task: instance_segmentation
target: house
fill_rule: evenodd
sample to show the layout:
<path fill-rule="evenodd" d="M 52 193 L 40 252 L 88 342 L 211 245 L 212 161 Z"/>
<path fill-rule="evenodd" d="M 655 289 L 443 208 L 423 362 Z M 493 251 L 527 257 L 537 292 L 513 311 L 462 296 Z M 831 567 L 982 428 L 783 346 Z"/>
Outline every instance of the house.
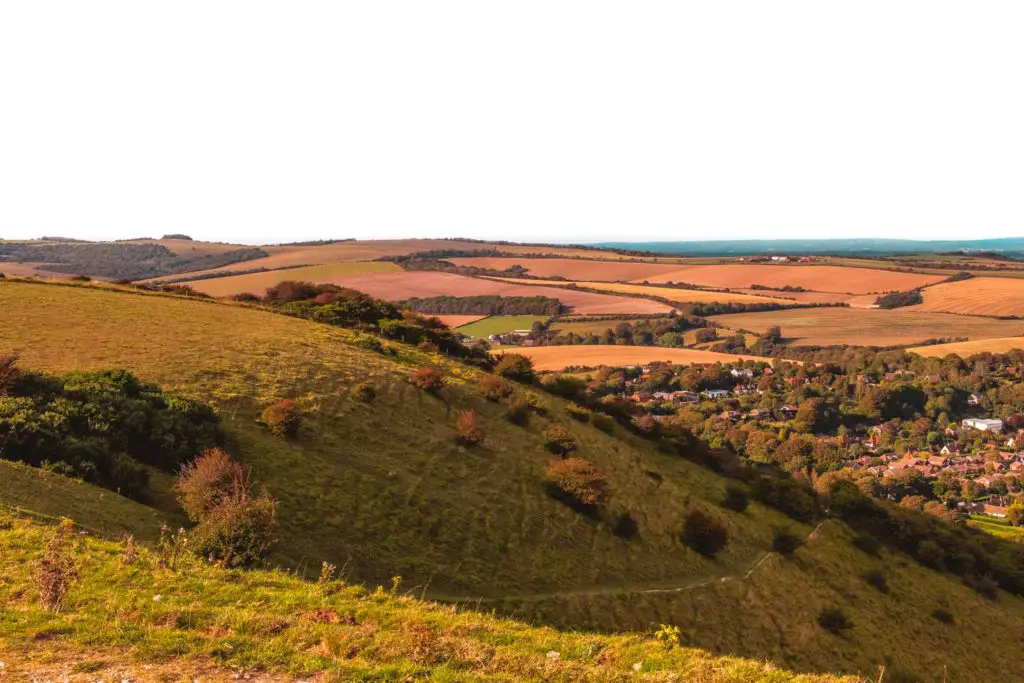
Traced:
<path fill-rule="evenodd" d="M 634 393 L 630 396 L 630 400 L 636 403 L 645 403 L 652 400 L 655 397 L 650 392 L 646 391 L 639 391 Z"/>
<path fill-rule="evenodd" d="M 968 405 L 975 406 L 979 405 L 980 401 L 980 396 L 972 392 L 968 397 L 967 401 Z"/>
<path fill-rule="evenodd" d="M 754 371 L 750 369 L 734 368 L 730 370 L 730 374 L 735 378 L 739 378 L 742 377 L 748 379 L 752 379 L 754 376 Z"/>
<path fill-rule="evenodd" d="M 932 455 L 927 458 L 929 463 L 937 467 L 941 468 L 945 468 L 949 463 L 949 458 L 942 455 Z"/>
<path fill-rule="evenodd" d="M 773 413 L 770 409 L 764 408 L 758 408 L 750 411 L 748 415 L 749 419 L 762 420 L 771 420 L 773 417 Z"/>
<path fill-rule="evenodd" d="M 998 419 L 969 418 L 962 420 L 961 424 L 965 428 L 998 433 L 1003 431 L 1004 426 L 1003 421 Z"/>
<path fill-rule="evenodd" d="M 955 442 L 945 444 L 941 450 L 940 449 L 940 454 L 947 456 L 954 456 L 961 453 L 960 445 Z"/>
<path fill-rule="evenodd" d="M 760 393 L 755 384 L 751 383 L 746 383 L 735 386 L 733 392 L 737 395 L 754 395 L 752 394 Z"/>
<path fill-rule="evenodd" d="M 798 407 L 794 405 L 788 404 L 781 407 L 780 412 L 784 420 L 785 419 L 793 419 L 796 415 L 798 411 Z"/>
<path fill-rule="evenodd" d="M 985 504 L 983 508 L 984 514 L 995 517 L 999 517 L 1002 518 L 1006 517 L 1007 508 L 1004 506 L 1000 506 Z"/>
<path fill-rule="evenodd" d="M 724 411 L 719 415 L 719 419 L 732 421 L 733 422 L 739 421 L 743 415 L 739 411 L 731 410 L 729 411 Z"/>
<path fill-rule="evenodd" d="M 711 399 L 715 399 L 724 398 L 729 396 L 731 392 L 727 390 L 708 390 L 702 393 L 706 398 Z"/>

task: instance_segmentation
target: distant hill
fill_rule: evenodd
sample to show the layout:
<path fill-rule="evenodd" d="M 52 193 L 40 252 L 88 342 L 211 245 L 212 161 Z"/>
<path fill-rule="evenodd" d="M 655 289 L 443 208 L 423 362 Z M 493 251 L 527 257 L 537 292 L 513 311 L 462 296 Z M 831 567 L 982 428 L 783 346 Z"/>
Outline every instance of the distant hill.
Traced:
<path fill-rule="evenodd" d="M 713 240 L 640 242 L 602 242 L 591 245 L 595 247 L 687 255 L 712 256 L 748 256 L 762 254 L 804 254 L 878 256 L 919 253 L 926 254 L 957 251 L 970 252 L 990 252 L 1016 258 L 1024 258 L 1024 237 L 971 240 L 929 240 L 923 241 L 895 239 L 839 239 Z"/>

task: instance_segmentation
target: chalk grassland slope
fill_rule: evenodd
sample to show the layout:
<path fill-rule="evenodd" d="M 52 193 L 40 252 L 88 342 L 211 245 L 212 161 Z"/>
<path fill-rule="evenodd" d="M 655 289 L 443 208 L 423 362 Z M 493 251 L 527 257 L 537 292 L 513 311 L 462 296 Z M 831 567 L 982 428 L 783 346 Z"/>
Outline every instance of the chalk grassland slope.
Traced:
<path fill-rule="evenodd" d="M 511 315 L 496 315 L 487 317 L 479 321 L 461 327 L 457 330 L 463 334 L 480 338 L 484 338 L 492 335 L 509 333 L 518 330 L 530 330 L 535 322 L 547 322 L 551 316 Z"/>
<path fill-rule="evenodd" d="M 345 280 L 351 277 L 376 273 L 402 272 L 400 267 L 395 264 L 386 262 L 345 262 L 338 263 L 286 269 L 183 282 L 198 291 L 218 298 L 243 293 L 262 295 L 268 287 L 272 287 L 284 280 L 306 281 L 321 284 L 331 283 L 346 286 Z"/>
<path fill-rule="evenodd" d="M 780 326 L 784 340 L 791 345 L 826 345 L 891 346 L 919 344 L 932 339 L 964 337 L 970 339 L 1024 335 L 1024 320 L 997 320 L 944 313 L 910 312 L 900 309 L 893 310 L 838 308 L 819 308 L 719 315 L 710 319 L 733 329 L 742 329 L 761 334 L 773 326 Z"/>
<path fill-rule="evenodd" d="M 345 278 L 345 286 L 362 291 L 374 296 L 395 301 L 415 297 L 492 295 L 533 297 L 544 296 L 556 299 L 571 307 L 576 314 L 629 314 L 668 313 L 672 307 L 662 303 L 645 299 L 592 293 L 563 288 L 542 287 L 463 276 L 448 273 L 415 271 L 403 271 L 394 273 L 383 273 Z"/>
<path fill-rule="evenodd" d="M 529 274 L 539 277 L 561 276 L 572 280 L 652 282 L 682 282 L 716 288 L 748 288 L 754 284 L 772 287 L 800 286 L 811 291 L 858 294 L 911 289 L 941 281 L 945 276 L 837 266 L 799 265 L 726 264 L 716 265 L 687 265 L 634 262 L 613 264 L 596 261 L 550 258 L 525 259 L 505 258 L 474 258 L 448 259 L 459 265 L 474 265 L 485 268 L 505 269 L 517 264 L 527 268 Z"/>
<path fill-rule="evenodd" d="M 45 528 L 18 518 L 2 520 L 12 527 L 0 533 L 0 596 L 6 608 L 0 640 L 6 675 L 18 680 L 263 680 L 513 680 L 616 681 L 641 676 L 654 680 L 685 680 L 709 683 L 837 683 L 855 680 L 831 675 L 800 676 L 761 662 L 711 656 L 699 650 L 680 648 L 668 650 L 648 636 L 565 633 L 429 603 L 396 593 L 373 593 L 337 582 L 320 588 L 280 572 L 224 572 L 187 559 L 177 573 L 158 568 L 154 556 L 144 549 L 131 566 L 123 566 L 123 546 L 90 538 L 78 540 L 75 556 L 81 575 L 58 613 L 42 611 L 35 600 L 31 573 L 50 534 Z"/>
<path fill-rule="evenodd" d="M 1024 316 L 1024 280 L 1009 278 L 978 277 L 967 280 L 935 285 L 922 290 L 923 303 L 909 307 L 905 310 L 956 313 L 968 315 L 989 316 Z"/>
<path fill-rule="evenodd" d="M 942 357 L 952 354 L 965 358 L 982 353 L 1004 353 L 1013 349 L 1024 349 L 1024 336 L 1002 338 L 991 338 L 945 344 L 914 347 L 908 349 L 908 351 L 929 357 Z"/>
<path fill-rule="evenodd" d="M 556 286 L 565 287 L 569 285 L 612 293 L 661 298 L 680 303 L 732 303 L 755 304 L 775 303 L 790 306 L 794 301 L 778 298 L 774 298 L 767 293 L 763 296 L 699 290 L 693 290 L 610 282 L 593 281 L 525 280 L 510 278 L 486 278 L 493 280 L 531 285 Z"/>
<path fill-rule="evenodd" d="M 530 357 L 536 369 L 543 371 L 558 370 L 573 366 L 594 367 L 604 365 L 612 366 L 637 365 L 658 361 L 665 361 L 679 365 L 721 363 L 732 363 L 747 359 L 770 361 L 773 359 L 754 356 L 745 356 L 697 350 L 640 346 L 591 345 L 574 345 L 570 346 L 547 346 L 518 348 L 514 351 Z M 506 351 L 496 350 L 495 354 L 502 354 Z"/>

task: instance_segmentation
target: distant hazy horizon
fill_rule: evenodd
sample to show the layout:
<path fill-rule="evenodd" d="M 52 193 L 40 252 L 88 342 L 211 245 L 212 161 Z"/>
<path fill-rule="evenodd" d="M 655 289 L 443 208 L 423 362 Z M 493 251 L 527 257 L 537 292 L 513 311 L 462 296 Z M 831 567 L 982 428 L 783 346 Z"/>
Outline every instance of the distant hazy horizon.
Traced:
<path fill-rule="evenodd" d="M 262 243 L 329 238 L 452 237 L 571 243 L 828 237 L 930 239 L 1024 235 L 1024 91 L 1014 86 L 1024 59 L 1024 4 L 1007 2 L 972 4 L 868 1 L 849 5 L 811 1 L 708 3 L 650 2 L 638 6 L 602 1 L 483 3 L 466 0 L 378 3 L 250 3 L 233 0 L 157 4 L 117 0 L 0 3 L 0 236 L 14 239 L 50 235 L 109 240 L 183 232 L 203 240 Z"/>

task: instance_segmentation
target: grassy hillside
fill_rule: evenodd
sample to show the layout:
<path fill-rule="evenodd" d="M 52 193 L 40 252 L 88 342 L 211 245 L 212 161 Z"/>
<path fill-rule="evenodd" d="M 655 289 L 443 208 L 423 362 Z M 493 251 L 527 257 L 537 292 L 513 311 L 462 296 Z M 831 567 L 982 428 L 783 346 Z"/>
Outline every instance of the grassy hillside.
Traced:
<path fill-rule="evenodd" d="M 233 449 L 280 500 L 281 538 L 274 561 L 315 574 L 323 559 L 342 567 L 356 580 L 386 584 L 396 575 L 414 593 L 501 611 L 540 622 L 604 630 L 653 630 L 659 622 L 679 625 L 685 641 L 717 652 L 770 660 L 800 671 L 848 671 L 877 678 L 878 665 L 888 665 L 886 680 L 956 681 L 1024 678 L 1024 665 L 1009 657 L 1024 631 L 1024 600 L 1001 594 L 996 602 L 985 601 L 947 575 L 926 570 L 901 555 L 885 556 L 882 563 L 852 548 L 847 528 L 835 521 L 819 528 L 801 525 L 755 503 L 743 514 L 721 508 L 725 480 L 616 427 L 611 435 L 569 418 L 563 401 L 544 395 L 548 411 L 524 428 L 505 420 L 505 407 L 480 395 L 477 370 L 406 346 L 389 344 L 396 356 L 361 349 L 350 332 L 237 305 L 80 287 L 0 281 L 0 304 L 6 324 L 0 327 L 0 352 L 19 351 L 26 366 L 51 370 L 128 368 L 146 380 L 217 405 Z M 581 454 L 606 472 L 613 498 L 601 520 L 584 517 L 546 495 L 543 479 L 547 460 L 542 431 L 558 423 L 577 435 Z M 685 548 L 678 538 L 685 515 L 696 508 L 721 521 L 729 531 L 729 545 L 713 560 Z M 295 441 L 268 436 L 254 421 L 261 407 L 278 398 L 295 398 L 306 412 L 305 423 Z M 467 449 L 455 444 L 454 422 L 459 409 L 477 410 L 486 438 L 480 447 Z M 443 369 L 450 383 L 435 398 L 404 381 L 412 369 L 429 364 Z M 775 528 L 787 528 L 808 542 L 792 559 L 770 552 Z M 817 625 L 821 610 L 835 607 L 849 615 L 854 627 L 842 637 L 829 634 Z M 611 519 L 628 512 L 640 527 L 638 537 L 626 541 L 612 533 Z M 886 573 L 893 591 L 883 595 L 860 577 L 873 567 Z M 359 382 L 374 385 L 378 397 L 369 405 L 351 398 L 350 389 Z M 175 515 L 166 482 L 158 480 L 161 513 Z M 955 626 L 945 625 L 931 615 L 937 608 L 952 612 Z"/>

